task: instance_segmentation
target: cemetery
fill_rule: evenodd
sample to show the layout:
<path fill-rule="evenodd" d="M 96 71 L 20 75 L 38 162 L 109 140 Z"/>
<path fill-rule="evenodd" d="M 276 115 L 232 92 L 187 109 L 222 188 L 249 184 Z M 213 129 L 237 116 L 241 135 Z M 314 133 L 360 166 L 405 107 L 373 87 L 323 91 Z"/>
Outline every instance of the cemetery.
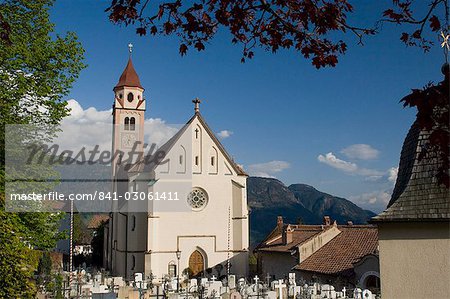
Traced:
<path fill-rule="evenodd" d="M 188 279 L 180 278 L 179 286 L 177 278 L 167 276 L 158 278 L 151 276 L 146 278 L 140 273 L 136 273 L 134 279 L 127 281 L 120 277 L 113 277 L 100 273 L 92 274 L 81 268 L 71 273 L 65 272 L 68 283 L 64 289 L 65 298 L 102 299 L 142 299 L 146 298 L 165 299 L 201 299 L 205 298 L 214 299 L 322 299 L 326 298 L 335 299 L 377 299 L 381 297 L 370 290 L 357 287 L 353 288 L 336 288 L 332 285 L 306 281 L 297 277 L 295 273 L 289 273 L 287 279 L 272 280 L 270 274 L 263 279 L 256 275 L 251 279 L 239 278 L 234 275 L 230 275 L 224 281 L 220 281 L 214 276 Z M 42 294 L 37 298 L 53 298 L 50 294 L 46 296 Z"/>

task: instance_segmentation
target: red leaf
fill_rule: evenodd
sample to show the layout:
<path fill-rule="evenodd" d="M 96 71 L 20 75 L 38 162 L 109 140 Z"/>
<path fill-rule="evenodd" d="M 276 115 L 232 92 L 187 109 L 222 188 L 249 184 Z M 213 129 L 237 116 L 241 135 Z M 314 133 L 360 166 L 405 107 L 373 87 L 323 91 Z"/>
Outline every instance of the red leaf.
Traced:
<path fill-rule="evenodd" d="M 434 15 L 429 19 L 430 23 L 430 26 L 431 30 L 435 32 L 439 30 L 441 27 L 440 21 L 439 20 L 437 16 L 435 15 Z"/>
<path fill-rule="evenodd" d="M 187 47 L 185 44 L 181 44 L 179 48 L 179 51 L 182 57 L 183 56 L 186 54 L 188 48 Z"/>
<path fill-rule="evenodd" d="M 201 42 L 199 41 L 195 43 L 194 47 L 199 51 L 204 50 L 205 48 L 204 44 Z"/>
<path fill-rule="evenodd" d="M 404 32 L 401 36 L 400 39 L 402 42 L 407 43 L 409 39 L 409 34 Z"/>
<path fill-rule="evenodd" d="M 136 33 L 140 35 L 141 36 L 146 35 L 146 29 L 144 27 L 140 27 L 136 29 Z"/>

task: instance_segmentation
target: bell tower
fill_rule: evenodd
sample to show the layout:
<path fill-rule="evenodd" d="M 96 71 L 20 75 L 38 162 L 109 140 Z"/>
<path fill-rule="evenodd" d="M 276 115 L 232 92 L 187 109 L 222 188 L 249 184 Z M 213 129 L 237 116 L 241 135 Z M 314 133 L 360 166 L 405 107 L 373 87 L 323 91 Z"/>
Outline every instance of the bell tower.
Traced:
<path fill-rule="evenodd" d="M 113 116 L 113 134 L 112 147 L 113 153 L 124 152 L 123 159 L 127 159 L 129 153 L 133 150 L 136 152 L 142 152 L 144 139 L 144 125 L 146 104 L 145 99 L 143 94 L 144 90 L 142 86 L 138 75 L 134 68 L 131 56 L 132 48 L 132 44 L 129 44 L 129 57 L 128 62 L 116 85 L 113 89 L 114 93 Z M 117 163 L 117 157 L 113 164 L 113 176 L 115 173 L 115 167 Z M 137 159 L 137 154 L 132 157 Z"/>
<path fill-rule="evenodd" d="M 139 157 L 138 153 L 143 153 L 144 131 L 144 126 L 146 103 L 143 93 L 144 89 L 141 84 L 131 58 L 132 46 L 133 45 L 129 44 L 129 58 L 126 66 L 120 77 L 118 82 L 114 88 L 113 120 L 112 153 L 114 157 L 112 163 L 113 191 L 121 195 L 129 189 L 126 172 L 125 165 L 134 163 Z M 112 201 L 112 211 L 109 222 L 107 246 L 105 265 L 115 275 L 130 278 L 130 265 L 134 258 L 134 253 L 128 252 L 135 249 L 127 242 L 129 234 L 134 233 L 129 229 L 134 225 L 132 221 L 138 215 L 126 211 L 118 212 L 120 208 L 124 207 L 123 202 Z M 131 161 L 129 159 L 132 152 Z M 147 213 L 144 214 L 146 220 Z"/>

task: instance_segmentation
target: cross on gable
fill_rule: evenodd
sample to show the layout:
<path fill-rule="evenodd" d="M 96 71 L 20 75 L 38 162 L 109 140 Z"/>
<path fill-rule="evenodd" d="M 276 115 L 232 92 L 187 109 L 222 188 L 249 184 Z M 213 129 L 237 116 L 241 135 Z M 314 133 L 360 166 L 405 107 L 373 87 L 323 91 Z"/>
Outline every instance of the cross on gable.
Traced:
<path fill-rule="evenodd" d="M 195 133 L 196 137 L 195 137 L 197 140 L 198 136 L 199 131 L 197 127 L 195 130 Z"/>
<path fill-rule="evenodd" d="M 196 113 L 199 112 L 199 105 L 201 102 L 202 101 L 198 98 L 196 98 L 191 102 L 193 102 L 195 106 L 194 105 L 194 109 Z"/>

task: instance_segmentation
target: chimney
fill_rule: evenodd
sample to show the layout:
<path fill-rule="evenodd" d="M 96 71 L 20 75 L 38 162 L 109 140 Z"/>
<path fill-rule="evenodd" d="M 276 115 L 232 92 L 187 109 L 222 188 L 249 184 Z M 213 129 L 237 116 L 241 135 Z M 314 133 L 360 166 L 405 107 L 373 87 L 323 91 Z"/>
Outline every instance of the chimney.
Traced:
<path fill-rule="evenodd" d="M 347 221 L 347 225 L 352 226 L 353 224 L 353 222 L 351 221 Z"/>
<path fill-rule="evenodd" d="M 282 216 L 278 216 L 277 219 L 277 228 L 279 228 L 279 229 L 283 228 L 284 223 L 283 222 L 283 218 Z"/>
<path fill-rule="evenodd" d="M 290 225 L 288 225 L 283 229 L 282 236 L 282 240 L 283 244 L 288 245 L 286 244 L 292 243 L 293 239 L 293 230 Z"/>
<path fill-rule="evenodd" d="M 328 225 L 327 226 L 331 224 L 331 220 L 329 216 L 324 216 L 323 221 L 324 225 Z"/>

